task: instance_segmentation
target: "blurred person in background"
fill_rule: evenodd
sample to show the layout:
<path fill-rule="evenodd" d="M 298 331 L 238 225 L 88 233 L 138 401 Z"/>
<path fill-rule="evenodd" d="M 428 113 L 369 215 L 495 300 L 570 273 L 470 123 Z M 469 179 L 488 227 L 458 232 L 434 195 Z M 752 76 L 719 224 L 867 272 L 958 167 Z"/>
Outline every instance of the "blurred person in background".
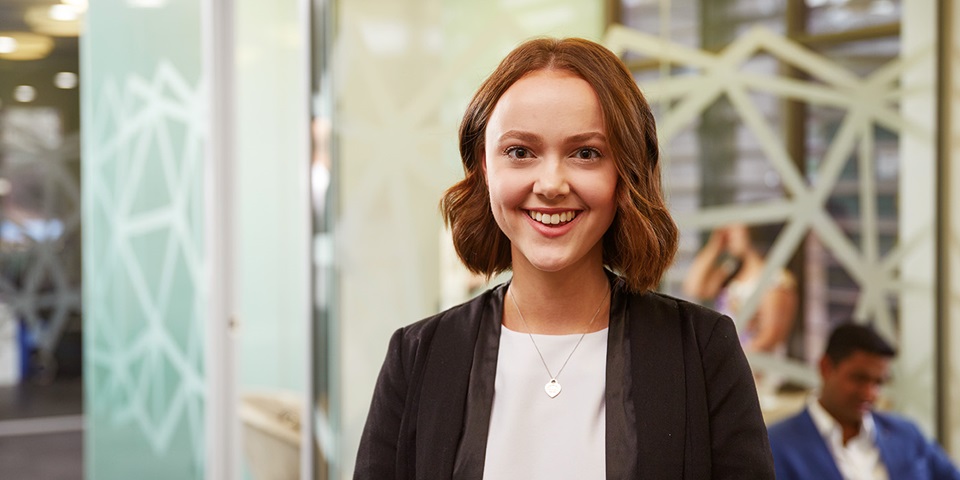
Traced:
<path fill-rule="evenodd" d="M 765 289 L 756 313 L 745 323 L 745 327 L 740 333 L 743 349 L 747 352 L 763 352 L 784 356 L 786 352 L 786 343 L 797 315 L 798 307 L 797 281 L 789 271 L 781 269 L 776 272 L 769 287 L 758 284 L 766 263 L 764 257 L 755 247 L 750 229 L 741 223 L 715 229 L 706 243 L 696 256 L 684 280 L 683 287 L 685 294 L 699 301 L 712 300 L 714 308 L 736 319 L 750 296 L 759 288 Z"/>
<path fill-rule="evenodd" d="M 869 327 L 852 323 L 839 326 L 832 332 L 819 365 L 821 389 L 811 398 L 803 411 L 770 427 L 769 436 L 779 480 L 806 480 L 811 479 L 834 480 L 851 479 L 960 480 L 960 473 L 938 445 L 927 439 L 911 421 L 890 413 L 882 413 L 875 410 L 881 388 L 888 379 L 890 363 L 895 354 L 894 348 Z"/>

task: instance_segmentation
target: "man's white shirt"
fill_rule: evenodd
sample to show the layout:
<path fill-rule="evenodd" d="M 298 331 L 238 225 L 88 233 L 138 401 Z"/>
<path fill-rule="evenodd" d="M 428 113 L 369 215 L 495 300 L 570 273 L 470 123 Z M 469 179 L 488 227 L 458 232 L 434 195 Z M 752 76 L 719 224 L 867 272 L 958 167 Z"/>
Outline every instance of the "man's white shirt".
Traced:
<path fill-rule="evenodd" d="M 876 426 L 872 416 L 869 412 L 864 415 L 859 433 L 844 445 L 842 427 L 820 404 L 814 395 L 808 403 L 808 411 L 818 431 L 825 441 L 842 476 L 847 480 L 889 480 L 886 467 L 881 459 L 879 449 L 876 443 Z"/>

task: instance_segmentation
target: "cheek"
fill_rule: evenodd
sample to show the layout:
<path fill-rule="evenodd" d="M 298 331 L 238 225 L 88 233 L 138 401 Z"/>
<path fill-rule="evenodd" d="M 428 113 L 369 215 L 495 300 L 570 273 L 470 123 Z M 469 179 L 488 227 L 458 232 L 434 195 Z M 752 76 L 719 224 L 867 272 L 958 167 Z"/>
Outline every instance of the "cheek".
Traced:
<path fill-rule="evenodd" d="M 618 180 L 616 176 L 605 175 L 593 182 L 592 186 L 585 190 L 590 193 L 590 203 L 600 207 L 606 207 L 612 210 L 610 213 L 615 214 L 618 205 L 617 192 L 617 182 Z"/>
<path fill-rule="evenodd" d="M 521 203 L 525 199 L 524 179 L 519 175 L 514 172 L 507 170 L 505 171 L 494 168 L 489 169 L 486 177 L 491 203 L 495 205 L 499 204 L 502 207 L 511 208 Z"/>

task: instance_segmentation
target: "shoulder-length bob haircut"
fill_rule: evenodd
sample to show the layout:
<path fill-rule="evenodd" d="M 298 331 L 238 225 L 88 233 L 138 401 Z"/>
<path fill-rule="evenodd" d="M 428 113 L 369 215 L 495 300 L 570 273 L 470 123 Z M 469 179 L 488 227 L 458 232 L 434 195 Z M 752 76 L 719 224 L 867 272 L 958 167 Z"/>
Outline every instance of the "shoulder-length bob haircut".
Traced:
<path fill-rule="evenodd" d="M 611 225 L 603 237 L 603 263 L 620 274 L 631 291 L 640 292 L 654 288 L 673 260 L 678 242 L 677 228 L 665 205 L 662 192 L 655 121 L 650 108 L 628 69 L 618 57 L 602 45 L 580 38 L 539 38 L 525 42 L 508 54 L 496 69 L 482 84 L 467 107 L 459 129 L 460 150 L 466 178 L 446 190 L 439 205 L 445 222 L 451 230 L 456 251 L 469 270 L 479 274 L 491 276 L 511 268 L 511 243 L 498 226 L 492 214 L 484 166 L 485 131 L 490 117 L 499 99 L 512 84 L 530 72 L 546 69 L 570 71 L 589 83 L 598 96 L 611 155 L 616 165 L 619 179 L 616 189 L 617 212 Z"/>

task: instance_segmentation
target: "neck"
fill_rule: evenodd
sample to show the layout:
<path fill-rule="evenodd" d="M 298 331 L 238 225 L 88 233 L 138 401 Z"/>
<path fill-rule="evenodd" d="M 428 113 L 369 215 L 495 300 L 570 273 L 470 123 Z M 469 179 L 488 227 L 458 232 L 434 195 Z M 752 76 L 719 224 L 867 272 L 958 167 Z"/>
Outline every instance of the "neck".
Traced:
<path fill-rule="evenodd" d="M 849 424 L 841 424 L 843 439 L 843 444 L 846 445 L 849 440 L 857 436 L 861 432 L 862 423 L 859 423 L 855 425 Z"/>
<path fill-rule="evenodd" d="M 504 299 L 503 324 L 515 331 L 553 335 L 592 332 L 601 330 L 608 325 L 610 297 L 608 293 L 610 286 L 605 272 L 601 266 L 589 271 L 577 272 L 577 274 L 544 272 L 536 270 L 531 271 L 522 268 L 515 270 L 510 286 L 513 296 Z M 516 310 L 518 306 L 524 320 Z M 515 298 L 517 305 L 512 304 Z"/>
<path fill-rule="evenodd" d="M 741 258 L 741 267 L 738 276 L 744 278 L 749 278 L 759 273 L 763 268 L 764 264 L 764 260 L 757 252 L 750 250 L 745 253 Z"/>
<path fill-rule="evenodd" d="M 837 423 L 840 427 L 842 432 L 842 441 L 845 446 L 849 440 L 855 437 L 860 433 L 862 426 L 862 419 L 854 422 L 846 421 L 842 420 L 824 404 L 822 400 L 818 400 L 821 406 Z"/>

